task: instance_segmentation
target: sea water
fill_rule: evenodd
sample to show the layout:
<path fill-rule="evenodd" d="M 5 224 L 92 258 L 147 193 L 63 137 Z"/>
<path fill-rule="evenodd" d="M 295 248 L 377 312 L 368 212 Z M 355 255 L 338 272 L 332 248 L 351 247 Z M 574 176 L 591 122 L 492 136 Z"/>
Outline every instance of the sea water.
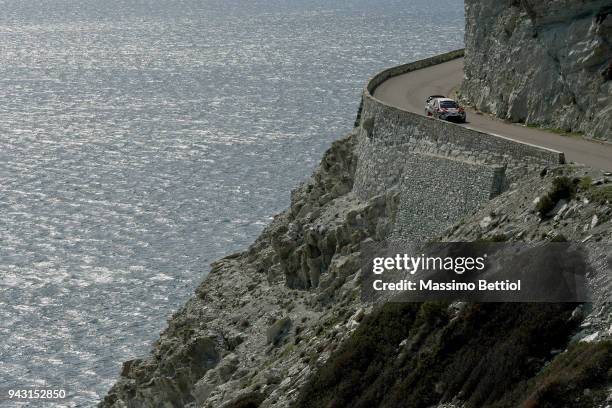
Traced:
<path fill-rule="evenodd" d="M 463 2 L 458 0 L 102 0 L 0 0 L 0 388 L 65 388 L 69 396 L 60 406 L 90 407 L 102 398 L 119 374 L 122 361 L 145 355 L 173 312 L 182 305 L 205 276 L 212 260 L 247 247 L 275 214 L 288 206 L 290 190 L 310 174 L 330 142 L 351 130 L 358 109 L 360 93 L 369 76 L 384 68 L 459 48 L 463 45 Z M 0 394 L 0 406 L 21 406 Z"/>

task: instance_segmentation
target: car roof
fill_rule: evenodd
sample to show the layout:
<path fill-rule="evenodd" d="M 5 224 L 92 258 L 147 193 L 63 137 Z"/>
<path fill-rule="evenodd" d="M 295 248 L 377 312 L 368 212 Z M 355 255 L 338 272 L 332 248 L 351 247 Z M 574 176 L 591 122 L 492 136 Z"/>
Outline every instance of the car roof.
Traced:
<path fill-rule="evenodd" d="M 447 101 L 456 102 L 453 99 L 447 98 L 435 98 L 437 99 L 441 102 Z"/>

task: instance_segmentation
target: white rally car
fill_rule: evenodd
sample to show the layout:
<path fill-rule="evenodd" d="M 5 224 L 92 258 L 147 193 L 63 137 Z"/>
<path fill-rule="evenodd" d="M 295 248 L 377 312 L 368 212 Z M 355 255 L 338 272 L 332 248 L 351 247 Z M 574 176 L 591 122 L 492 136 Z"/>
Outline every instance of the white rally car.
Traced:
<path fill-rule="evenodd" d="M 432 95 L 427 98 L 425 105 L 425 115 L 443 120 L 463 122 L 466 122 L 466 114 L 464 108 L 460 106 L 457 102 L 442 95 Z"/>

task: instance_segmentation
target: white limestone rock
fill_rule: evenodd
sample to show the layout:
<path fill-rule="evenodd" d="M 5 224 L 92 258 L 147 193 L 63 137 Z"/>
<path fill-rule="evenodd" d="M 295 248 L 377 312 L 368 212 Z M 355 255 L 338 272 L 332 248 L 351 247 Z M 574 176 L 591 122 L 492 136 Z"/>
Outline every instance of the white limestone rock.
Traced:
<path fill-rule="evenodd" d="M 466 43 L 465 80 L 460 90 L 461 97 L 478 109 L 508 120 L 552 128 L 583 132 L 589 136 L 612 141 L 612 49 L 612 15 L 605 7 L 610 5 L 609 0 L 574 1 L 570 0 L 515 1 L 507 0 L 466 0 Z"/>

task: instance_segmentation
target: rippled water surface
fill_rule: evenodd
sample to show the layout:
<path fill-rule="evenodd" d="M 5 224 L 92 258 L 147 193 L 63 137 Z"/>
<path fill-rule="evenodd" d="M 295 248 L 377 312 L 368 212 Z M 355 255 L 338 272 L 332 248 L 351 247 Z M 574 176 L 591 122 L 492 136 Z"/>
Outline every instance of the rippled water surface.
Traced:
<path fill-rule="evenodd" d="M 70 394 L 64 406 L 93 406 L 116 379 L 122 361 L 146 354 L 170 314 L 188 298 L 215 258 L 246 247 L 276 212 L 287 206 L 290 189 L 311 172 L 329 143 L 350 130 L 357 110 L 359 93 L 367 78 L 381 68 L 463 46 L 463 6 L 460 0 L 340 0 L 0 0 L 0 387 L 65 386 Z M 19 405 L 0 399 L 1 407 Z"/>

